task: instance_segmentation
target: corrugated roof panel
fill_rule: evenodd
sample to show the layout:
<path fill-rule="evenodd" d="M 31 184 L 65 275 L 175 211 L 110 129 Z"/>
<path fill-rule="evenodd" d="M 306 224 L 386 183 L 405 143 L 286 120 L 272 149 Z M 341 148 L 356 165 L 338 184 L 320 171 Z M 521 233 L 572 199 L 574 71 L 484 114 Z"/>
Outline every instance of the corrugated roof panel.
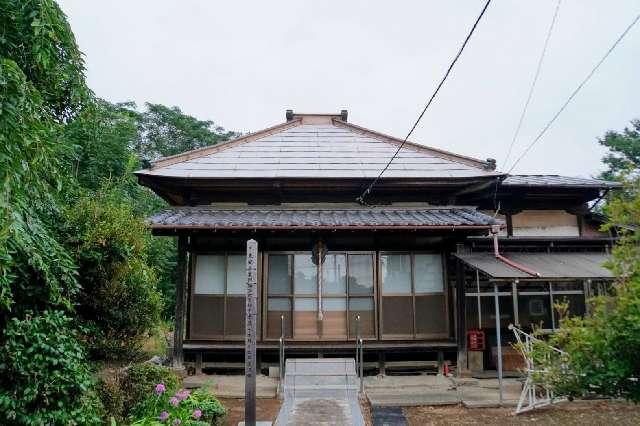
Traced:
<path fill-rule="evenodd" d="M 540 274 L 539 278 L 534 277 L 499 260 L 491 253 L 473 253 L 471 254 L 458 254 L 454 255 L 470 266 L 496 279 L 541 279 L 582 278 L 586 279 L 613 278 L 612 272 L 603 266 L 604 262 L 608 260 L 609 255 L 598 253 L 505 253 L 505 257 L 527 267 Z"/>
<path fill-rule="evenodd" d="M 510 175 L 500 184 L 504 186 L 550 186 L 573 187 L 613 188 L 623 186 L 618 182 L 614 182 L 597 179 L 592 179 L 586 178 L 555 175 Z"/>

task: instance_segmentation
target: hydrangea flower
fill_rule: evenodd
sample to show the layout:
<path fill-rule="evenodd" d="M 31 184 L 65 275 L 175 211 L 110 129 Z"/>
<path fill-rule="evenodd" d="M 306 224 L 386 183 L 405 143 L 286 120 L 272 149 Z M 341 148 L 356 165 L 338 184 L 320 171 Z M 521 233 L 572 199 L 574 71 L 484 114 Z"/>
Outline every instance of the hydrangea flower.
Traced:
<path fill-rule="evenodd" d="M 167 411 L 163 411 L 159 416 L 159 420 L 162 422 L 164 422 L 169 417 L 169 413 Z"/>
<path fill-rule="evenodd" d="M 180 400 L 174 396 L 169 399 L 169 403 L 175 407 L 176 406 L 180 403 Z"/>
<path fill-rule="evenodd" d="M 200 409 L 196 409 L 195 411 L 194 409 L 193 415 L 192 415 L 194 419 L 198 420 L 202 415 L 202 411 Z"/>
<path fill-rule="evenodd" d="M 162 383 L 158 383 L 155 387 L 155 392 L 158 396 L 162 394 L 166 391 L 166 388 L 164 384 Z"/>
<path fill-rule="evenodd" d="M 189 397 L 190 393 L 190 391 L 186 389 L 183 389 L 178 392 L 177 392 L 175 396 L 180 400 L 184 400 Z"/>

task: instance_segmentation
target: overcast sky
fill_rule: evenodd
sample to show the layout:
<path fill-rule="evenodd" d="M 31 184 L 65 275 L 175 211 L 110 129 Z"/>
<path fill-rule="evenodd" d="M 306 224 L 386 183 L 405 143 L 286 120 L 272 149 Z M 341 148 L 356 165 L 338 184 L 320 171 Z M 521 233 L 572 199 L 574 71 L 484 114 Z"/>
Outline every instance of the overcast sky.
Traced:
<path fill-rule="evenodd" d="M 485 0 L 437 1 L 272 1 L 59 0 L 86 57 L 88 83 L 97 95 L 111 101 L 151 102 L 180 107 L 184 112 L 240 132 L 254 131 L 284 121 L 285 108 L 300 112 L 335 112 L 347 108 L 351 122 L 399 137 L 404 137 L 437 84 L 483 5 Z M 479 158 L 496 157 L 500 170 L 524 103 L 557 0 L 494 0 L 450 77 L 411 138 L 416 142 Z M 640 23 L 628 35 L 545 136 L 515 169 L 515 173 L 549 173 L 590 176 L 602 169 L 600 161 L 604 151 L 596 141 L 607 129 L 622 129 L 634 118 L 640 118 Z M 640 0 L 563 0 L 535 94 L 512 158 L 520 154 L 634 17 L 640 12 Z"/>

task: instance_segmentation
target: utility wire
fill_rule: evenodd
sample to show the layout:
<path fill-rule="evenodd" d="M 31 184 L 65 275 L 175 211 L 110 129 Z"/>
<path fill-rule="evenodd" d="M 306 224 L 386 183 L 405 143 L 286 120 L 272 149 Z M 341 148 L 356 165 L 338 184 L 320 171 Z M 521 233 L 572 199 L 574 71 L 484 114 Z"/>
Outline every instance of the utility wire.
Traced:
<path fill-rule="evenodd" d="M 361 204 L 365 205 L 365 198 L 376 184 L 389 167 L 407 141 L 434 100 L 440 89 L 443 85 L 466 46 L 492 0 L 487 0 L 487 1 L 476 20 L 446 72 L 434 91 L 426 105 L 408 133 L 387 164 L 379 174 L 362 193 L 356 200 Z"/>
<path fill-rule="evenodd" d="M 521 114 L 515 131 L 504 160 L 502 164 L 506 167 L 516 141 L 518 137 L 531 100 L 535 88 L 539 77 L 542 65 L 548 46 L 550 38 L 556 22 L 562 0 L 558 0 L 556 6 L 549 29 L 548 30 L 541 54 L 539 58 L 537 66 L 532 83 L 529 90 L 528 95 Z"/>
<path fill-rule="evenodd" d="M 533 141 L 529 144 L 525 150 L 517 159 L 507 173 L 510 174 L 517 165 L 527 154 L 531 149 L 542 137 L 582 88 L 591 78 L 606 59 L 628 33 L 640 19 L 640 13 L 635 18 L 626 28 L 607 51 L 604 55 L 596 64 L 586 77 L 581 82 L 571 94 L 562 106 L 538 134 Z"/>

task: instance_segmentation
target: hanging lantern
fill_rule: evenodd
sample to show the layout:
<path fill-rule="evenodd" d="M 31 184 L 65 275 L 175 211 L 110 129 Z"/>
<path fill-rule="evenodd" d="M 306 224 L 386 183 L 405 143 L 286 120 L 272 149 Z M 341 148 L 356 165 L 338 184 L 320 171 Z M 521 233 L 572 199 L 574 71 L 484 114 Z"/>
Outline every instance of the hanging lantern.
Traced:
<path fill-rule="evenodd" d="M 317 267 L 317 279 L 318 301 L 318 321 L 322 321 L 323 319 L 322 292 L 323 292 L 322 287 L 323 280 L 322 275 L 322 265 L 325 259 L 327 251 L 327 246 L 323 241 L 319 239 L 314 245 L 312 249 L 312 261 Z"/>
<path fill-rule="evenodd" d="M 320 265 L 324 262 L 326 255 L 327 251 L 327 247 L 323 240 L 317 240 L 312 249 L 312 260 L 315 265 Z"/>

